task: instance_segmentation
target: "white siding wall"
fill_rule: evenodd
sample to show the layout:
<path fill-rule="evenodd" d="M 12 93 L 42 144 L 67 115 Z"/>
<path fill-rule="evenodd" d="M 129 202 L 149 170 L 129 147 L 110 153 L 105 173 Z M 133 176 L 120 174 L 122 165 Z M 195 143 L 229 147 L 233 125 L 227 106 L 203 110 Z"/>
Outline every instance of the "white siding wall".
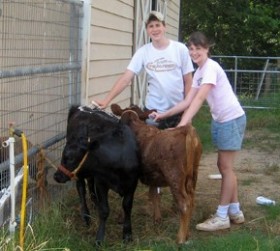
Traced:
<path fill-rule="evenodd" d="M 167 36 L 172 39 L 174 40 L 178 40 L 179 33 L 179 29 L 180 5 L 180 0 L 171 0 L 173 1 L 168 1 L 168 3 L 166 13 L 167 32 Z"/>
<path fill-rule="evenodd" d="M 128 63 L 132 56 L 133 50 L 133 29 L 134 7 L 134 0 L 112 0 L 108 1 L 100 0 L 93 0 L 91 6 L 90 38 L 89 53 L 88 80 L 87 93 L 86 94 L 89 101 L 94 98 L 98 99 L 103 98 L 112 87 L 117 78 L 123 73 L 126 68 Z M 130 88 L 128 88 L 114 100 L 119 103 L 122 102 L 129 104 L 130 100 Z"/>

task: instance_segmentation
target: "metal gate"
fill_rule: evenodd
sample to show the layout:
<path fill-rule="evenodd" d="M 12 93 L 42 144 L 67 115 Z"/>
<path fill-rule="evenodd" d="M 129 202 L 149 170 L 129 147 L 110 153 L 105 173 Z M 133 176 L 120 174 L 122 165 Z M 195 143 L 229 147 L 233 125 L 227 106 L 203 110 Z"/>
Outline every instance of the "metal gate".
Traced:
<path fill-rule="evenodd" d="M 243 107 L 246 108 L 263 109 L 280 108 L 280 69 L 280 57 L 264 57 L 242 56 L 234 56 L 216 55 L 211 57 L 221 64 L 229 79 L 235 93 L 238 97 Z"/>
<path fill-rule="evenodd" d="M 3 147 L 1 143 L 8 138 L 10 125 L 24 132 L 28 141 L 29 171 L 30 181 L 29 196 L 33 197 L 33 201 L 44 196 L 46 190 L 57 186 L 51 185 L 52 178 L 48 179 L 54 168 L 48 168 L 55 165 L 59 162 L 65 132 L 67 115 L 70 104 L 80 104 L 81 66 L 81 43 L 83 8 L 83 2 L 76 0 L 38 0 L 0 0 L 0 112 L 0 202 L 5 189 L 9 183 L 9 161 L 8 150 Z M 21 153 L 21 140 L 16 138 L 16 153 Z M 17 155 L 16 160 L 16 166 L 22 166 L 22 155 Z M 5 205 L 0 216 L 0 226 L 5 220 Z M 37 201 L 38 206 L 43 204 Z M 61 192 L 61 187 L 56 190 Z"/>

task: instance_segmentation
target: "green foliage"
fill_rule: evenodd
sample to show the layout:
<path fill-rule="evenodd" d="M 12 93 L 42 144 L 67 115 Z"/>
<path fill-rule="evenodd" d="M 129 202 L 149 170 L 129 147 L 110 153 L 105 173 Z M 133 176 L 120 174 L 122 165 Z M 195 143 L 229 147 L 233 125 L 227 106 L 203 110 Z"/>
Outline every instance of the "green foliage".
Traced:
<path fill-rule="evenodd" d="M 269 130 L 272 132 L 279 132 L 280 122 L 280 109 L 268 109 L 270 110 L 264 109 L 246 109 L 247 119 L 247 130 L 253 130 L 251 129 L 258 130 Z"/>
<path fill-rule="evenodd" d="M 209 109 L 210 108 L 206 105 L 202 107 L 193 120 L 193 124 L 200 138 L 201 142 L 203 146 L 203 152 L 205 153 L 210 151 L 214 149 L 213 148 L 211 137 L 211 115 Z"/>
<path fill-rule="evenodd" d="M 232 55 L 255 56 L 279 56 L 280 50 L 280 6 L 278 0 L 270 1 L 235 0 L 211 0 L 207 1 L 201 0 L 190 0 L 188 1 L 182 1 L 181 32 L 180 36 L 182 41 L 186 41 L 191 32 L 198 30 L 202 31 L 210 38 L 214 40 L 215 44 L 212 53 L 218 55 Z"/>

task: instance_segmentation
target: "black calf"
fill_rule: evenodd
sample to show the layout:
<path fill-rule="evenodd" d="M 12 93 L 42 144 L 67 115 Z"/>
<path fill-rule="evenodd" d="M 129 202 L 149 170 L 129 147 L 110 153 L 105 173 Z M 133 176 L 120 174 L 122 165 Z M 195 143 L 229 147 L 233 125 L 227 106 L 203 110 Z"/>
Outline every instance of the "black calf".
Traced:
<path fill-rule="evenodd" d="M 89 211 L 86 204 L 85 195 L 85 180 L 87 180 L 91 197 L 95 204 L 99 214 L 99 224 L 96 236 L 96 240 L 99 244 L 104 238 L 106 221 L 109 214 L 108 191 L 111 189 L 123 197 L 122 204 L 124 212 L 123 234 L 123 238 L 126 242 L 132 239 L 131 214 L 134 193 L 136 188 L 139 174 L 139 162 L 137 146 L 134 135 L 130 129 L 115 117 L 108 114 L 96 108 L 92 109 L 84 106 L 82 107 L 72 107 L 69 112 L 67 129 L 66 142 L 62 155 L 61 164 L 58 170 L 54 175 L 54 178 L 57 182 L 64 183 L 68 181 L 73 177 L 77 177 L 77 188 L 82 208 L 83 217 L 88 225 L 90 221 Z"/>

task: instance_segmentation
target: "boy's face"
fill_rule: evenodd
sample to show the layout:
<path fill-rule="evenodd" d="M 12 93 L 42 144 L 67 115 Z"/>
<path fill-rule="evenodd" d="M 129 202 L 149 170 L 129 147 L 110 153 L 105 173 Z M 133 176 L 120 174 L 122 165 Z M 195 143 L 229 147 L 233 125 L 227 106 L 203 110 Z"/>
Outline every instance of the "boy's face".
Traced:
<path fill-rule="evenodd" d="M 161 39 L 163 37 L 164 37 L 166 29 L 165 25 L 161 22 L 157 20 L 153 20 L 155 21 L 150 21 L 146 26 L 147 33 L 152 40 L 155 41 Z"/>

